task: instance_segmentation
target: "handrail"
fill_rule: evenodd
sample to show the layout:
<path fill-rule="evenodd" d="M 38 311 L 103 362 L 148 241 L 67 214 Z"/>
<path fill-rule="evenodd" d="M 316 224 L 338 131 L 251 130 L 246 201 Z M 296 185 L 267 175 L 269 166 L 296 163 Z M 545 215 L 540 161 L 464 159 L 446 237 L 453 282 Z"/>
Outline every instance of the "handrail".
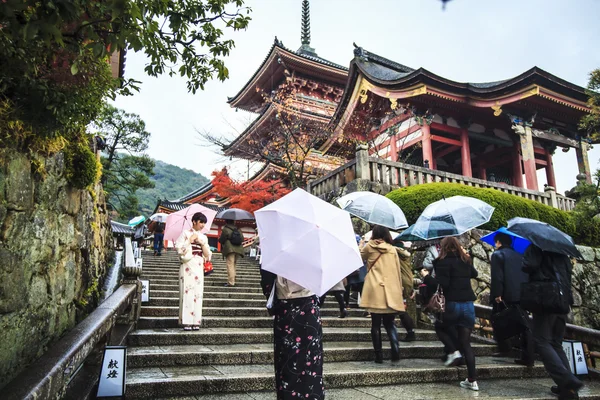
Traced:
<path fill-rule="evenodd" d="M 60 396 L 85 360 L 95 348 L 115 326 L 118 317 L 127 307 L 131 305 L 137 292 L 137 284 L 126 284 L 121 286 L 103 303 L 65 336 L 57 342 L 39 359 L 9 383 L 3 390 L 8 399 L 53 399 Z"/>

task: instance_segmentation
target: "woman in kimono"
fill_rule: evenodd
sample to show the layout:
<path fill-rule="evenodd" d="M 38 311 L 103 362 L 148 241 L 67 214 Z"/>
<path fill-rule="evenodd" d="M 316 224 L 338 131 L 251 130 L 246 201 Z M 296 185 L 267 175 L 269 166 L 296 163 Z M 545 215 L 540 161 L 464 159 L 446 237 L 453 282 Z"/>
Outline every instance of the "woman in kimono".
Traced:
<path fill-rule="evenodd" d="M 274 317 L 274 360 L 276 391 L 278 400 L 301 398 L 311 400 L 323 400 L 325 395 L 323 380 L 323 362 L 322 329 L 318 297 L 309 290 L 291 281 L 261 269 L 261 283 L 264 294 L 268 297 L 275 286 L 275 300 L 270 312 Z"/>
<path fill-rule="evenodd" d="M 192 229 L 183 231 L 175 243 L 175 248 L 179 255 L 182 263 L 180 269 L 180 291 L 179 314 L 179 325 L 183 326 L 183 330 L 199 330 L 202 316 L 202 309 L 204 278 L 204 261 L 210 261 L 212 254 L 209 247 L 207 237 L 200 232 L 204 227 L 207 221 L 206 217 L 203 213 L 199 212 L 193 215 L 192 220 Z"/>

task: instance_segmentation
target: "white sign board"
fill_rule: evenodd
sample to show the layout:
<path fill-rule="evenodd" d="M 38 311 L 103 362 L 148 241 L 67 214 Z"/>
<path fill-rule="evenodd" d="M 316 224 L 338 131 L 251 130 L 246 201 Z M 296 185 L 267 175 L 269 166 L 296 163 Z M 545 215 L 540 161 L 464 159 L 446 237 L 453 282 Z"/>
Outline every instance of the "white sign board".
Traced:
<path fill-rule="evenodd" d="M 98 389 L 97 397 L 109 397 L 122 396 L 125 394 L 126 380 L 126 346 L 106 346 L 103 357 L 101 372 Z"/>
<path fill-rule="evenodd" d="M 140 280 L 142 287 L 142 296 L 141 294 L 142 300 L 140 301 L 144 302 L 148 302 L 149 300 L 149 280 Z"/>
<path fill-rule="evenodd" d="M 142 268 L 143 260 L 142 258 L 137 258 L 136 261 L 136 265 L 141 268 Z"/>
<path fill-rule="evenodd" d="M 251 247 L 249 256 L 255 258 L 257 254 L 257 252 L 256 248 L 252 248 Z"/>
<path fill-rule="evenodd" d="M 575 375 L 588 375 L 588 370 L 582 343 L 577 341 L 566 340 L 562 342 L 563 349 L 567 357 L 571 371 Z"/>

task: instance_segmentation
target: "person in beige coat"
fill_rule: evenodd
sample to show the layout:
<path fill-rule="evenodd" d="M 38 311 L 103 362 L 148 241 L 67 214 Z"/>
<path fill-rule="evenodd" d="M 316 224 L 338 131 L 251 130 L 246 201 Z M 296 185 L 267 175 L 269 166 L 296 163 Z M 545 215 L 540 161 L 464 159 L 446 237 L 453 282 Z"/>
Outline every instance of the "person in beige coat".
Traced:
<path fill-rule="evenodd" d="M 399 360 L 398 334 L 394 322 L 396 313 L 405 311 L 402 292 L 401 268 L 397 250 L 392 244 L 392 239 L 388 228 L 377 225 L 373 228 L 371 239 L 361 251 L 361 255 L 367 266 L 368 272 L 365 279 L 360 306 L 366 309 L 371 313 L 372 323 L 371 333 L 375 356 L 375 363 L 383 363 L 382 352 L 381 324 L 383 323 L 389 338 L 391 346 L 391 358 L 393 362 Z"/>

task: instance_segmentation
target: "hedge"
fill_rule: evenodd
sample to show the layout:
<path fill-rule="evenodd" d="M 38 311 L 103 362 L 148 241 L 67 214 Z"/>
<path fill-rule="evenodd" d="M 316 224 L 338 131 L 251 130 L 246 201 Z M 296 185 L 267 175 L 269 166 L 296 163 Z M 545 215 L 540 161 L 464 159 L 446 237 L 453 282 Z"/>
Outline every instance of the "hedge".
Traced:
<path fill-rule="evenodd" d="M 481 227 L 482 229 L 495 230 L 502 226 L 506 226 L 508 220 L 514 217 L 524 217 L 534 219 L 548 223 L 567 233 L 573 237 L 576 243 L 592 246 L 600 246 L 600 221 L 581 218 L 578 214 L 571 212 L 565 212 L 537 202 L 512 195 L 493 189 L 479 188 L 453 183 L 431 183 L 412 186 L 395 190 L 386 195 L 402 209 L 410 224 L 414 223 L 421 213 L 428 205 L 445 197 L 459 195 L 477 198 L 495 207 L 494 213 L 490 221 Z"/>

